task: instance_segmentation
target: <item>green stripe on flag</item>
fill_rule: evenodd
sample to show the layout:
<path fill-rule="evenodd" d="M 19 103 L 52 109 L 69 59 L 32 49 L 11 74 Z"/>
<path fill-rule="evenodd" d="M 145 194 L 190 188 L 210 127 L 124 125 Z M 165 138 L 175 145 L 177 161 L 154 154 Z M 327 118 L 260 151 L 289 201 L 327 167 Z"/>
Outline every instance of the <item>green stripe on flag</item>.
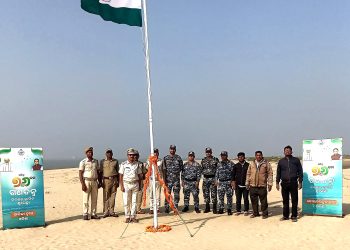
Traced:
<path fill-rule="evenodd" d="M 110 21 L 121 24 L 126 24 L 132 26 L 137 26 L 142 27 L 142 22 L 141 9 L 131 8 L 124 8 L 126 7 L 118 8 L 114 8 L 107 4 L 103 4 L 99 3 L 99 0 L 81 0 L 81 8 L 86 11 L 90 13 L 98 15 L 106 21 Z"/>

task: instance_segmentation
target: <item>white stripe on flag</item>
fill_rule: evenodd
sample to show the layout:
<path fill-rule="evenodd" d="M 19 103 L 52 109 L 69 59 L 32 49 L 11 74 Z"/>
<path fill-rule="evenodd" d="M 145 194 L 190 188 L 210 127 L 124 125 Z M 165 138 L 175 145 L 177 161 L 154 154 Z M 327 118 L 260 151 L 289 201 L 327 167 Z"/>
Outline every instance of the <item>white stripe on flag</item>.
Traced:
<path fill-rule="evenodd" d="M 100 0 L 98 1 L 102 4 L 107 4 L 111 6 L 111 7 L 118 8 L 124 8 L 122 7 L 128 8 L 141 9 L 141 0 Z"/>

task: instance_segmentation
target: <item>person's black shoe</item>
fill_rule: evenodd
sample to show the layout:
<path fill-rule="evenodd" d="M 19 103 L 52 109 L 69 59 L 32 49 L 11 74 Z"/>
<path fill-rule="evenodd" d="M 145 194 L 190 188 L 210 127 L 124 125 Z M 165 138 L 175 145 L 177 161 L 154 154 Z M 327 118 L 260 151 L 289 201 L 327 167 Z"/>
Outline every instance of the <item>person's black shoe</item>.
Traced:
<path fill-rule="evenodd" d="M 213 203 L 213 214 L 217 214 L 217 203 Z"/>
<path fill-rule="evenodd" d="M 268 217 L 268 215 L 264 215 L 263 214 L 262 219 L 267 219 Z"/>
<path fill-rule="evenodd" d="M 92 214 L 91 219 L 95 219 L 99 220 L 101 218 L 97 215 L 93 215 Z"/>
<path fill-rule="evenodd" d="M 284 217 L 284 216 L 280 218 L 280 221 L 290 220 L 289 219 L 288 217 Z"/>
<path fill-rule="evenodd" d="M 208 203 L 206 203 L 206 207 L 204 213 L 206 213 L 210 212 L 210 204 Z"/>
<path fill-rule="evenodd" d="M 165 208 L 165 213 L 169 214 L 170 211 L 169 208 Z"/>
<path fill-rule="evenodd" d="M 186 204 L 182 210 L 182 212 L 188 212 L 189 210 L 189 208 Z"/>
<path fill-rule="evenodd" d="M 83 215 L 83 220 L 89 220 L 89 219 L 88 215 Z"/>
<path fill-rule="evenodd" d="M 198 207 L 196 208 L 195 209 L 196 214 L 197 213 L 201 213 L 201 212 Z"/>
<path fill-rule="evenodd" d="M 291 221 L 293 222 L 297 222 L 297 217 L 291 217 Z"/>
<path fill-rule="evenodd" d="M 224 214 L 223 209 L 219 209 L 218 214 L 223 214 L 223 212 Z M 213 212 L 214 214 L 214 211 Z M 217 212 L 216 211 L 216 213 L 217 213 Z"/>
<path fill-rule="evenodd" d="M 233 210 L 229 209 L 228 208 L 227 213 L 230 217 L 232 215 L 232 211 Z"/>

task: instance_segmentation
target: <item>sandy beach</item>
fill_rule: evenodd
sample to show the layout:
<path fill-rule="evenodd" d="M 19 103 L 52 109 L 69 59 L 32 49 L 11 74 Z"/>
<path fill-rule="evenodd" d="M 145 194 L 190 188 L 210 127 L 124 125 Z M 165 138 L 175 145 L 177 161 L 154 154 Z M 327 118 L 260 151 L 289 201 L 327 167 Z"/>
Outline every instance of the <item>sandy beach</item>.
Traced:
<path fill-rule="evenodd" d="M 126 225 L 124 221 L 121 193 L 118 188 L 116 211 L 120 214 L 119 218 L 109 218 L 98 220 L 82 221 L 82 197 L 77 168 L 73 168 L 61 170 L 44 170 L 45 180 L 45 189 L 46 227 L 6 230 L 0 230 L 0 249 L 115 249 L 119 248 L 134 249 L 185 249 L 189 248 L 198 249 L 231 249 L 235 248 L 248 249 L 333 249 L 337 248 L 350 249 L 350 193 L 349 189 L 350 181 L 350 175 L 349 162 L 344 161 L 343 180 L 343 199 L 345 217 L 341 218 L 318 216 L 302 216 L 296 224 L 289 221 L 279 222 L 282 211 L 282 201 L 280 193 L 274 187 L 268 196 L 270 217 L 266 220 L 259 218 L 250 219 L 249 217 L 206 214 L 195 214 L 192 206 L 189 213 L 182 214 L 193 236 L 191 237 L 178 217 L 172 213 L 168 215 L 160 214 L 159 223 L 172 226 L 172 231 L 165 233 L 145 233 L 145 227 L 152 224 L 152 216 L 148 214 L 138 216 L 140 223 L 136 224 L 130 224 L 122 240 L 120 236 Z M 102 214 L 102 189 L 99 189 L 98 212 Z M 200 192 L 200 203 L 203 204 L 203 196 Z M 183 195 L 181 190 L 181 206 L 183 202 Z M 301 199 L 299 199 L 299 207 L 301 207 Z M 200 206 L 203 212 L 203 205 Z M 193 201 L 191 196 L 191 205 Z"/>

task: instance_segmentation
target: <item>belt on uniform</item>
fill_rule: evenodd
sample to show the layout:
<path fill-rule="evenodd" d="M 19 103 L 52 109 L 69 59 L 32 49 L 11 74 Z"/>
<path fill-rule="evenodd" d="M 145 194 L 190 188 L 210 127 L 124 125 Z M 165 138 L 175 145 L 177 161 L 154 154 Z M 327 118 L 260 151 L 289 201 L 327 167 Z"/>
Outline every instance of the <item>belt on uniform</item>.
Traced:
<path fill-rule="evenodd" d="M 204 175 L 204 178 L 211 178 L 215 177 L 215 175 Z"/>
<path fill-rule="evenodd" d="M 97 177 L 96 179 L 94 178 L 90 178 L 84 177 L 84 180 L 91 181 L 97 181 Z"/>
<path fill-rule="evenodd" d="M 189 179 L 185 178 L 185 181 L 189 181 L 189 182 L 193 181 L 197 181 L 197 179 Z"/>
<path fill-rule="evenodd" d="M 134 180 L 136 181 L 124 181 L 122 182 L 129 183 L 131 184 L 132 183 L 138 183 L 138 180 Z"/>
<path fill-rule="evenodd" d="M 219 180 L 220 182 L 231 181 L 231 179 L 226 179 L 224 180 Z"/>
<path fill-rule="evenodd" d="M 103 177 L 103 179 L 107 179 L 111 180 L 117 177 L 116 174 L 115 176 L 105 177 Z"/>

